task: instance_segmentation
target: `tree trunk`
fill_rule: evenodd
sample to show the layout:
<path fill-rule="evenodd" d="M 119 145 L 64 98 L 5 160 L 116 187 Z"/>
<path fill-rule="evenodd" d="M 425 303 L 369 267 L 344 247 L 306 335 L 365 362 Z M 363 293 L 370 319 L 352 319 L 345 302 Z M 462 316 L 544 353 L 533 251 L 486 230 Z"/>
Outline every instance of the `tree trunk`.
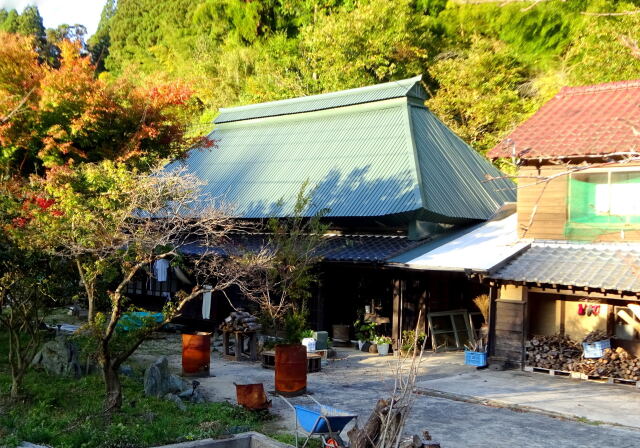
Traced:
<path fill-rule="evenodd" d="M 88 322 L 93 322 L 95 318 L 95 303 L 93 290 L 92 286 L 91 288 L 87 286 L 88 310 Z"/>
<path fill-rule="evenodd" d="M 119 410 L 122 404 L 122 390 L 117 368 L 113 367 L 112 363 L 109 361 L 103 365 L 103 373 L 106 389 L 106 396 L 105 407 L 109 412 Z"/>
<path fill-rule="evenodd" d="M 93 322 L 95 317 L 95 286 L 94 281 L 89 281 L 86 276 L 84 271 L 79 257 L 76 257 L 76 265 L 81 279 L 87 295 L 88 305 L 88 322 Z"/>

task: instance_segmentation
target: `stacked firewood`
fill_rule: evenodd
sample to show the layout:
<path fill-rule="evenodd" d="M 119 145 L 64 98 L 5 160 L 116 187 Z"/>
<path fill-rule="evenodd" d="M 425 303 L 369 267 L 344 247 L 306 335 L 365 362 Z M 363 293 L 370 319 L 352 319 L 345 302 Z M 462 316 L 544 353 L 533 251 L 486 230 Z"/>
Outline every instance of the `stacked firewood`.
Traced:
<path fill-rule="evenodd" d="M 594 330 L 587 334 L 584 338 L 582 342 L 585 343 L 591 343 L 608 339 L 610 337 L 605 331 L 601 330 Z"/>
<path fill-rule="evenodd" d="M 579 359 L 570 365 L 570 370 L 580 372 L 588 375 L 603 376 L 637 381 L 640 380 L 640 359 L 634 357 L 621 347 L 614 349 L 609 348 L 604 350 L 602 358 L 592 359 Z"/>
<path fill-rule="evenodd" d="M 553 336 L 534 336 L 527 344 L 527 365 L 535 367 L 557 370 L 569 370 L 570 365 L 581 358 L 582 352 L 582 347 L 578 344 L 565 336 L 555 335 Z"/>
<path fill-rule="evenodd" d="M 249 332 L 259 331 L 261 328 L 258 318 L 245 311 L 239 309 L 231 313 L 220 325 L 219 328 L 222 331 Z"/>

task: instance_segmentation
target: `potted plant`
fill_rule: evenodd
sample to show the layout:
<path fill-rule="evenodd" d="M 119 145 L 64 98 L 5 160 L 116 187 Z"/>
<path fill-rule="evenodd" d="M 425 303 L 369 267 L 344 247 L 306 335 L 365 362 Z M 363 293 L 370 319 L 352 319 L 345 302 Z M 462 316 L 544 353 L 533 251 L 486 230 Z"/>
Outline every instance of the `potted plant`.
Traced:
<path fill-rule="evenodd" d="M 390 345 L 392 341 L 390 337 L 388 336 L 376 336 L 374 340 L 374 341 L 377 346 L 378 354 L 381 355 L 386 355 L 388 354 Z"/>
<path fill-rule="evenodd" d="M 402 355 L 409 355 L 415 349 L 421 351 L 423 347 L 426 336 L 426 333 L 423 331 L 419 332 L 416 337 L 416 330 L 406 330 L 402 332 L 402 342 L 401 346 L 400 351 Z"/>
<path fill-rule="evenodd" d="M 277 393 L 290 396 L 300 395 L 306 391 L 307 357 L 307 349 L 301 342 L 306 327 L 307 301 L 311 296 L 310 289 L 317 281 L 318 274 L 315 265 L 320 260 L 319 249 L 324 241 L 324 235 L 328 227 L 321 222 L 326 210 L 321 210 L 309 218 L 307 210 L 311 203 L 311 195 L 306 191 L 309 183 L 305 182 L 299 191 L 292 214 L 284 218 L 271 218 L 267 223 L 268 238 L 262 250 L 249 255 L 263 260 L 262 267 L 255 270 L 254 280 L 255 290 L 244 290 L 245 296 L 257 303 L 264 317 L 273 331 L 284 329 L 284 340 L 277 343 L 275 351 L 275 388 Z M 285 201 L 280 200 L 278 205 L 283 206 Z"/>
<path fill-rule="evenodd" d="M 359 319 L 354 322 L 355 334 L 356 338 L 358 341 L 358 349 L 362 350 L 365 343 L 367 342 L 371 342 L 375 336 L 374 332 L 376 327 L 376 323 L 363 319 Z"/>
<path fill-rule="evenodd" d="M 305 329 L 306 321 L 304 313 L 296 311 L 290 311 L 284 317 L 283 321 L 285 333 L 285 338 L 283 343 L 278 343 L 275 348 L 275 389 L 279 394 L 287 396 L 295 396 L 300 395 L 306 392 L 307 376 L 307 347 L 301 343 Z"/>

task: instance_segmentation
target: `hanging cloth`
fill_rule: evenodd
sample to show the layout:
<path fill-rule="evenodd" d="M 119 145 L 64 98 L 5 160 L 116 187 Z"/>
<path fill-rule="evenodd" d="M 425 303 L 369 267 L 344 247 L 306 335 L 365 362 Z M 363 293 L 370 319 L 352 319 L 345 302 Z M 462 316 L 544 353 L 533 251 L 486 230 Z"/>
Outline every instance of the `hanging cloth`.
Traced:
<path fill-rule="evenodd" d="M 163 282 L 167 281 L 168 270 L 169 266 L 169 261 L 165 259 L 159 259 L 154 262 L 153 270 L 154 272 L 154 276 L 158 282 Z"/>
<path fill-rule="evenodd" d="M 205 285 L 205 289 L 210 291 L 207 291 L 203 292 L 202 311 L 202 318 L 205 319 L 210 319 L 211 305 L 211 286 L 207 285 Z"/>

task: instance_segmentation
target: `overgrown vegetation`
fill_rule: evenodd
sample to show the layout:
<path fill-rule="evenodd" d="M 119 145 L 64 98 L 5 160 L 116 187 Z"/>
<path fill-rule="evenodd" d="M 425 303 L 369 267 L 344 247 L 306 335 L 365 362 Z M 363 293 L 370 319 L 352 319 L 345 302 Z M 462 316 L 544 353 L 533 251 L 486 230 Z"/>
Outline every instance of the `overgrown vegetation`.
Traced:
<path fill-rule="evenodd" d="M 27 394 L 21 402 L 0 401 L 0 446 L 13 447 L 26 440 L 59 448 L 98 447 L 144 447 L 224 435 L 233 432 L 262 429 L 262 416 L 227 403 L 187 404 L 187 411 L 178 411 L 174 403 L 155 398 L 145 397 L 142 390 L 142 371 L 137 372 L 138 377 L 122 379 L 125 400 L 121 412 L 108 416 L 104 413 L 102 379 L 95 375 L 73 380 L 32 371 L 24 377 L 24 389 Z M 7 369 L 8 336 L 6 332 L 0 332 L 0 390 L 6 390 L 11 381 Z"/>
<path fill-rule="evenodd" d="M 481 152 L 487 149 L 564 85 L 577 85 L 637 78 L 640 74 L 640 59 L 634 57 L 631 49 L 639 37 L 640 14 L 600 16 L 583 13 L 634 11 L 639 6 L 637 0 L 553 0 L 544 2 L 472 3 L 438 0 L 273 0 L 254 2 L 239 0 L 120 0 L 107 2 L 97 34 L 89 41 L 88 52 L 113 75 L 125 74 L 132 79 L 147 79 L 145 75 L 188 82 L 196 87 L 196 96 L 205 108 L 201 122 L 208 121 L 220 106 L 258 102 L 362 86 L 422 74 L 433 97 L 427 104 L 452 128 Z M 35 35 L 41 40 L 48 39 L 36 9 L 32 8 L 21 14 L 6 12 L 0 15 L 0 29 Z M 48 34 L 55 44 L 55 32 Z"/>

